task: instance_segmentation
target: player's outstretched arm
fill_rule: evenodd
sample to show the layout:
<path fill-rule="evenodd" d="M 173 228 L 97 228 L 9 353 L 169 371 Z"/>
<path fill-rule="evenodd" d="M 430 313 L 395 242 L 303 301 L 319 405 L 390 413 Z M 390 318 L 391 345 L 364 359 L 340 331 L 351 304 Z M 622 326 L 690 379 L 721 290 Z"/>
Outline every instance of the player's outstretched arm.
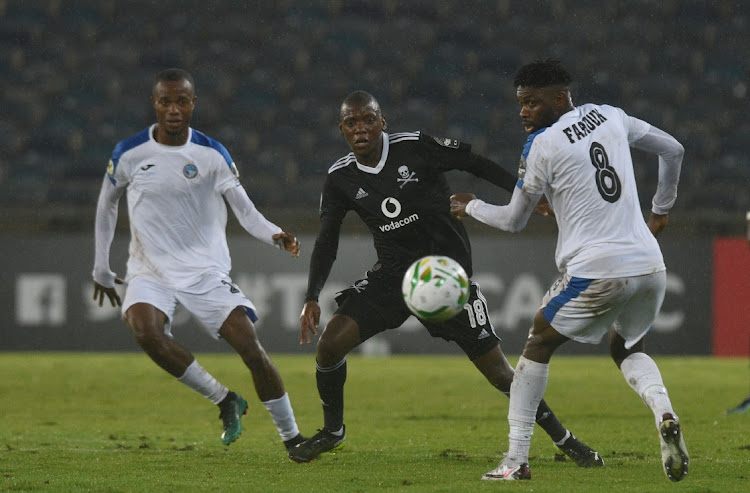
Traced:
<path fill-rule="evenodd" d="M 451 195 L 451 213 L 456 217 L 462 217 L 468 215 L 488 225 L 510 232 L 518 232 L 524 228 L 543 194 L 530 194 L 516 188 L 509 204 L 505 206 L 494 206 L 476 198 L 471 194 L 462 193 Z"/>
<path fill-rule="evenodd" d="M 450 207 L 451 213 L 455 218 L 460 219 L 468 215 L 466 211 L 467 203 L 476 198 L 475 194 L 467 193 L 458 193 L 451 196 L 451 202 Z M 554 211 L 544 195 L 541 196 L 533 211 L 534 213 L 545 217 L 550 216 L 554 217 Z"/>
<path fill-rule="evenodd" d="M 272 237 L 273 241 L 281 248 L 287 251 L 291 252 L 292 257 L 299 258 L 300 246 L 300 242 L 293 234 L 281 231 L 283 232 L 275 234 Z"/>
<path fill-rule="evenodd" d="M 237 186 L 224 192 L 224 197 L 234 213 L 242 227 L 249 233 L 256 238 L 267 243 L 292 251 L 286 247 L 286 243 L 282 240 L 283 244 L 277 243 L 276 234 L 287 235 L 281 228 L 270 221 L 261 213 L 257 209 L 245 190 L 242 186 Z M 294 241 L 286 240 L 290 242 L 290 246 L 293 248 Z M 293 235 L 289 235 L 293 239 Z"/>

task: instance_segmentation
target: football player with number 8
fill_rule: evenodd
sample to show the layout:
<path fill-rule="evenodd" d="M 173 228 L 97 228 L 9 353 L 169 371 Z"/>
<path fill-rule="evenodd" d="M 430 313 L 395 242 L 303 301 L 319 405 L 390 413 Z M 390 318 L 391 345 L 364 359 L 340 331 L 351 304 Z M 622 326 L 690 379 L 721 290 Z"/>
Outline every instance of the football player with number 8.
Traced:
<path fill-rule="evenodd" d="M 687 475 L 689 459 L 680 425 L 655 362 L 645 353 L 644 340 L 662 304 L 666 288 L 666 268 L 656 235 L 668 225 L 668 213 L 675 202 L 684 149 L 674 137 L 642 120 L 627 115 L 622 109 L 608 105 L 586 104 L 574 107 L 569 88 L 573 78 L 558 60 L 538 60 L 521 67 L 514 79 L 522 124 L 528 136 L 521 158 L 518 183 L 508 206 L 493 206 L 462 192 L 451 197 L 451 211 L 457 217 L 469 215 L 489 225 L 511 232 L 522 230 L 541 196 L 546 196 L 554 211 L 559 231 L 555 261 L 563 277 L 545 295 L 516 368 L 509 409 L 509 452 L 497 468 L 483 475 L 482 480 L 530 479 L 528 456 L 533 431 L 535 403 L 540 402 L 547 384 L 550 359 L 556 348 L 569 340 L 597 344 L 609 330 L 610 354 L 627 381 L 653 413 L 659 435 L 663 469 L 669 480 L 680 481 Z M 649 219 L 645 222 L 640 207 L 630 151 L 630 146 L 658 155 L 658 183 Z"/>

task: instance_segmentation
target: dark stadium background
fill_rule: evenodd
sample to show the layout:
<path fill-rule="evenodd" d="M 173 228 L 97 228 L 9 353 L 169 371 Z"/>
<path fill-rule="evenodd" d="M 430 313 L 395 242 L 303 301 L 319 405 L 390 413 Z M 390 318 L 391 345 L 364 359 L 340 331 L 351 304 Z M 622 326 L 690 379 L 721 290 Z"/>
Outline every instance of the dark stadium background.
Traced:
<path fill-rule="evenodd" d="M 391 130 L 419 130 L 469 141 L 478 151 L 514 170 L 525 137 L 519 124 L 511 79 L 518 66 L 537 57 L 559 57 L 574 73 L 573 103 L 602 102 L 613 104 L 674 134 L 686 148 L 679 194 L 667 233 L 676 242 L 745 235 L 745 212 L 750 210 L 750 124 L 748 110 L 750 7 L 742 1 L 619 0 L 483 1 L 436 0 L 292 1 L 256 2 L 230 1 L 0 0 L 0 230 L 5 248 L 21 250 L 28 235 L 53 241 L 59 235 L 92 235 L 96 199 L 111 150 L 117 141 L 139 131 L 154 120 L 149 101 L 152 76 L 163 68 L 178 66 L 193 72 L 199 98 L 192 125 L 225 144 L 238 165 L 244 185 L 260 210 L 288 230 L 313 236 L 316 232 L 318 196 L 328 166 L 348 150 L 336 126 L 341 99 L 352 90 L 365 89 L 379 98 Z M 635 153 L 643 209 L 648 210 L 656 178 L 655 159 Z M 486 197 L 505 197 L 472 177 L 452 174 L 454 189 L 470 190 Z M 535 220 L 524 235 L 554 235 L 553 223 Z M 467 221 L 473 236 L 492 236 L 498 233 Z M 363 233 L 355 220 L 347 229 L 355 238 Z M 702 269 L 711 264 L 710 254 L 694 261 Z M 711 286 L 706 286 L 705 309 L 710 311 Z M 119 232 L 126 234 L 126 215 L 123 207 Z M 231 232 L 242 233 L 236 222 L 230 221 Z M 12 282 L 7 268 L 2 277 L 4 284 Z M 739 299 L 739 306 L 750 305 L 750 299 Z"/>

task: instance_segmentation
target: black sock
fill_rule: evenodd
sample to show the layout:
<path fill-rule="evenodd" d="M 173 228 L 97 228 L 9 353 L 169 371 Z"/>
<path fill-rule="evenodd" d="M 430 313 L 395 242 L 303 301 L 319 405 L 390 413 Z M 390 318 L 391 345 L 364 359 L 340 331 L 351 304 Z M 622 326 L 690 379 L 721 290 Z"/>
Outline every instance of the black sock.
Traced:
<path fill-rule="evenodd" d="M 558 442 L 565 437 L 567 430 L 560 422 L 544 400 L 542 400 L 539 405 L 536 415 L 536 423 L 540 425 L 551 438 L 554 442 Z"/>
<path fill-rule="evenodd" d="M 236 396 L 235 392 L 229 391 L 227 395 L 218 405 L 221 408 L 233 400 Z"/>
<path fill-rule="evenodd" d="M 316 376 L 318 391 L 323 405 L 324 423 L 324 428 L 329 431 L 334 432 L 340 430 L 343 425 L 344 403 L 344 386 L 346 379 L 347 367 L 345 358 L 338 363 L 330 367 L 324 368 L 316 363 Z"/>

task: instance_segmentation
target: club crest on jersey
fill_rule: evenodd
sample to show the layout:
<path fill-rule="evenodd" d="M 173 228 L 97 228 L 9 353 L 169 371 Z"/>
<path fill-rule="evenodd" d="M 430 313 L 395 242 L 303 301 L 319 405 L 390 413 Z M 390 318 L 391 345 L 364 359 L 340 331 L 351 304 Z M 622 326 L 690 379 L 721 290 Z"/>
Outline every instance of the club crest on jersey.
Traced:
<path fill-rule="evenodd" d="M 106 170 L 107 174 L 110 178 L 110 179 L 114 180 L 114 173 L 115 169 L 113 160 L 110 159 Z"/>
<path fill-rule="evenodd" d="M 197 166 L 193 163 L 189 163 L 184 166 L 183 171 L 184 176 L 189 179 L 193 179 L 194 178 L 198 175 L 198 171 Z"/>
<path fill-rule="evenodd" d="M 442 138 L 434 137 L 434 140 L 440 145 L 445 147 L 454 148 L 458 148 L 460 144 L 459 140 L 448 138 Z"/>
<path fill-rule="evenodd" d="M 420 180 L 417 178 L 415 178 L 416 172 L 410 172 L 407 166 L 403 165 L 398 168 L 398 173 L 400 176 L 400 178 L 397 178 L 397 182 L 400 183 L 399 188 L 403 188 L 407 183 L 412 182 L 417 182 Z"/>

